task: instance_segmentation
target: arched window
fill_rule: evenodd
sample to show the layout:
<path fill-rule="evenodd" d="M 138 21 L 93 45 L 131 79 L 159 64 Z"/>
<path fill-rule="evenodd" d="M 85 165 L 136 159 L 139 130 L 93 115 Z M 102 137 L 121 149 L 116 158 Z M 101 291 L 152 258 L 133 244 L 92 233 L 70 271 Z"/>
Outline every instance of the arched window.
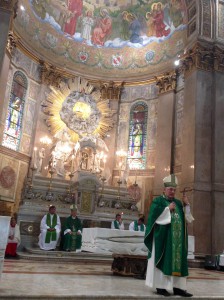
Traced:
<path fill-rule="evenodd" d="M 146 163 L 146 141 L 147 127 L 148 109 L 147 105 L 143 102 L 137 102 L 132 108 L 130 114 L 129 140 L 129 145 L 128 158 L 129 168 L 132 169 L 145 169 Z"/>
<path fill-rule="evenodd" d="M 25 102 L 25 98 L 27 90 L 28 82 L 27 84 L 27 79 L 24 74 L 17 70 L 14 75 L 12 85 L 9 104 L 8 108 L 7 117 L 5 125 L 2 145 L 13 150 L 18 151 L 20 142 L 23 115 Z"/>

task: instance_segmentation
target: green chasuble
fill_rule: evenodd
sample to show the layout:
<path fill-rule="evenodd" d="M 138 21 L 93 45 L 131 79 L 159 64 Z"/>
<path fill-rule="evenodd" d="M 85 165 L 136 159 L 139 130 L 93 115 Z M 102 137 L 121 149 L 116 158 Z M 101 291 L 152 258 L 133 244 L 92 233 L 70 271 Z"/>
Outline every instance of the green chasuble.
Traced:
<path fill-rule="evenodd" d="M 48 226 L 52 229 L 56 227 L 57 223 L 57 216 L 58 215 L 54 214 L 51 220 L 51 216 L 49 212 L 46 217 L 46 222 L 47 226 Z M 52 231 L 47 231 L 45 239 L 45 243 L 50 243 L 52 241 L 56 241 L 57 236 L 56 231 L 56 230 Z"/>
<path fill-rule="evenodd" d="M 144 232 L 144 225 L 143 224 L 139 225 L 138 225 L 138 221 L 134 221 L 134 231 L 139 231 L 139 227 L 138 226 L 140 226 L 140 231 Z"/>
<path fill-rule="evenodd" d="M 120 229 L 119 222 L 116 220 L 114 220 L 114 228 L 116 229 Z"/>
<path fill-rule="evenodd" d="M 148 258 L 151 258 L 153 239 L 154 235 L 155 247 L 155 266 L 162 271 L 165 275 L 172 276 L 181 276 L 183 277 L 188 276 L 187 255 L 188 253 L 187 236 L 184 212 L 182 202 L 175 198 L 170 201 L 164 196 L 159 196 L 153 200 L 150 208 L 146 230 L 144 242 L 147 247 L 149 251 Z M 176 206 L 175 211 L 171 213 L 171 223 L 166 225 L 162 225 L 156 224 L 156 220 L 161 214 L 164 210 L 171 202 L 175 202 Z"/>
<path fill-rule="evenodd" d="M 78 230 L 82 231 L 82 225 L 80 220 L 78 217 L 74 218 L 71 217 L 73 216 L 69 216 L 66 220 L 63 228 L 62 235 L 62 249 L 66 251 L 66 250 L 73 251 L 78 250 L 76 249 L 81 249 L 82 235 L 78 235 L 77 232 Z M 66 233 L 64 236 L 64 232 L 66 229 L 70 229 L 72 232 L 72 234 Z"/>

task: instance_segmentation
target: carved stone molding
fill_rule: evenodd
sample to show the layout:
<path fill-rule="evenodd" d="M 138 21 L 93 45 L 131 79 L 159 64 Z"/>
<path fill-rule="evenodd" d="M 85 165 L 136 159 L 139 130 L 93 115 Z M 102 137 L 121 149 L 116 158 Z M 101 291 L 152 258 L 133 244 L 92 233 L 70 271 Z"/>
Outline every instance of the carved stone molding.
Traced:
<path fill-rule="evenodd" d="M 213 71 L 214 69 L 214 51 L 213 47 L 210 46 L 206 47 L 198 43 L 193 47 L 193 48 L 188 51 L 187 52 L 181 60 L 181 68 L 180 66 L 181 71 L 185 73 L 185 75 L 187 75 L 193 71 L 193 70 L 198 69 L 206 71 Z"/>
<path fill-rule="evenodd" d="M 13 16 L 15 19 L 17 15 L 18 5 L 18 0 L 1 0 L 0 3 L 0 9 L 7 10 L 5 11 L 13 12 Z"/>
<path fill-rule="evenodd" d="M 41 71 L 41 82 L 44 84 L 55 87 L 59 88 L 60 86 L 60 84 L 63 78 L 62 74 L 56 69 L 56 67 L 49 65 L 42 61 L 40 61 Z"/>
<path fill-rule="evenodd" d="M 156 85 L 158 86 L 160 94 L 168 92 L 176 89 L 176 83 L 177 79 L 176 72 L 174 71 L 172 72 L 168 72 L 161 75 L 157 77 L 155 77 L 156 81 Z"/>
<path fill-rule="evenodd" d="M 15 37 L 12 31 L 9 31 L 8 36 L 6 49 L 10 56 L 12 56 L 17 45 L 18 40 L 19 39 Z"/>
<path fill-rule="evenodd" d="M 214 67 L 214 69 L 215 71 L 224 72 L 224 49 L 222 49 L 218 47 L 216 47 L 215 50 Z"/>
<path fill-rule="evenodd" d="M 117 84 L 112 81 L 108 82 L 110 83 L 104 83 L 100 82 L 100 89 L 101 95 L 103 99 L 118 100 L 120 99 L 121 90 L 123 86 L 123 84 Z"/>

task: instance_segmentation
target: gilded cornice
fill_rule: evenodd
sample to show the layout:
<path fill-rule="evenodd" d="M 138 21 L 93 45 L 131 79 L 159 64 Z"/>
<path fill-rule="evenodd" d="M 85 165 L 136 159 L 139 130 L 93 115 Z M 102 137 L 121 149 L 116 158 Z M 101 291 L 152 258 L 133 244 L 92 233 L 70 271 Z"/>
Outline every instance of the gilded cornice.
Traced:
<path fill-rule="evenodd" d="M 9 12 L 12 13 L 13 11 L 13 16 L 15 19 L 17 15 L 18 5 L 18 0 L 1 0 L 0 3 L 0 10 L 4 10 Z"/>
<path fill-rule="evenodd" d="M 46 85 L 55 87 L 59 88 L 60 86 L 61 80 L 62 82 L 63 77 L 60 71 L 55 67 L 44 62 L 45 61 L 40 61 L 41 71 L 41 82 Z"/>
<path fill-rule="evenodd" d="M 123 87 L 123 83 L 121 83 L 119 84 L 112 81 L 106 82 L 101 82 L 100 80 L 99 84 L 99 88 L 101 93 L 102 98 L 105 99 L 114 100 L 118 100 L 120 99 L 120 95 L 122 87 Z"/>
<path fill-rule="evenodd" d="M 10 57 L 12 57 L 14 51 L 17 45 L 18 40 L 17 36 L 16 38 L 12 31 L 9 31 L 8 36 L 6 49 Z"/>
<path fill-rule="evenodd" d="M 156 81 L 156 84 L 159 88 L 159 94 L 160 94 L 175 90 L 176 88 L 176 86 L 177 76 L 175 71 L 171 71 L 173 72 L 167 72 L 157 77 L 155 77 Z"/>

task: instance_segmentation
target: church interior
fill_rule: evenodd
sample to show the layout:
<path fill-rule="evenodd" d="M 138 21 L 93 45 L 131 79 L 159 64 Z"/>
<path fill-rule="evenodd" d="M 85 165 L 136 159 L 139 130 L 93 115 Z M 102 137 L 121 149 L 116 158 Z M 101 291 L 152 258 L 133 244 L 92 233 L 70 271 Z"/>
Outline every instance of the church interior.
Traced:
<path fill-rule="evenodd" d="M 148 299 L 155 296 L 144 286 L 144 282 L 127 276 L 111 278 L 112 253 L 101 252 L 97 253 L 69 253 L 41 251 L 38 247 L 38 238 L 40 231 L 40 221 L 51 205 L 55 206 L 62 222 L 69 216 L 71 205 L 75 205 L 84 229 L 109 229 L 117 213 L 121 214 L 126 231 L 133 220 L 144 217 L 146 223 L 151 201 L 163 192 L 163 178 L 174 173 L 178 180 L 176 196 L 179 200 L 187 194 L 195 221 L 188 226 L 189 242 L 192 249 L 191 266 L 189 285 L 196 296 L 223 297 L 224 274 L 220 272 L 199 271 L 208 255 L 216 255 L 224 252 L 223 228 L 224 224 L 224 164 L 223 159 L 224 137 L 223 123 L 224 103 L 223 83 L 224 77 L 224 0 L 65 0 L 1 0 L 0 5 L 0 85 L 1 89 L 0 110 L 0 218 L 15 216 L 19 225 L 21 237 L 17 260 L 5 260 L 0 248 L 0 263 L 4 261 L 1 271 L 0 299 L 46 299 L 55 296 L 61 299 Z M 73 291 L 74 278 L 80 288 L 78 293 Z M 27 286 L 31 275 L 33 284 L 31 289 Z M 15 289 L 11 292 L 11 284 L 15 280 Z"/>

